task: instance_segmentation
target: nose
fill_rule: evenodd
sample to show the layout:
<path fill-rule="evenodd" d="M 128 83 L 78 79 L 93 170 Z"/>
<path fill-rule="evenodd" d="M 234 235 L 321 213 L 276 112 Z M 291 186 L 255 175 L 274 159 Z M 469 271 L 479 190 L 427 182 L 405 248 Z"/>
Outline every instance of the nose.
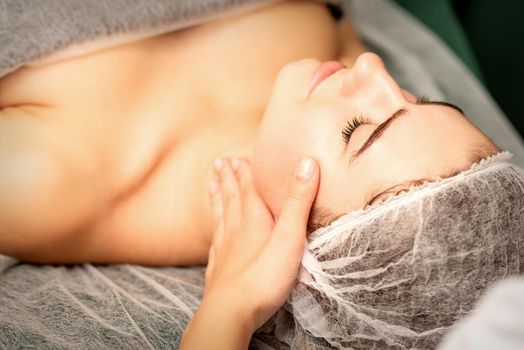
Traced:
<path fill-rule="evenodd" d="M 354 66 L 345 77 L 342 85 L 341 94 L 344 96 L 350 97 L 356 94 L 365 94 L 369 97 L 373 96 L 382 100 L 386 99 L 390 102 L 396 104 L 404 102 L 402 90 L 387 70 L 384 63 L 380 57 L 373 53 L 368 52 L 360 55 L 357 59 Z"/>
<path fill-rule="evenodd" d="M 361 74 L 371 74 L 379 70 L 385 70 L 385 66 L 383 61 L 379 56 L 371 52 L 367 52 L 360 55 L 357 59 L 354 67 L 355 71 Z"/>

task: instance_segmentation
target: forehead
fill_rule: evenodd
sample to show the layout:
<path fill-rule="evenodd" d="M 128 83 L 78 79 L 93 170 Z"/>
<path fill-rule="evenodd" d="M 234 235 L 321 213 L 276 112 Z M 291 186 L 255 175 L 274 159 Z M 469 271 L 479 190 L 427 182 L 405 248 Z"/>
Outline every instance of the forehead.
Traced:
<path fill-rule="evenodd" d="M 487 139 L 458 112 L 443 106 L 414 106 L 406 116 L 396 121 L 372 147 L 352 162 L 345 158 L 340 162 L 340 166 L 329 169 L 322 168 L 322 180 L 318 198 L 324 210 L 318 213 L 330 212 L 334 216 L 365 207 L 369 200 L 381 192 L 398 185 L 409 187 L 420 183 L 422 179 L 430 181 L 439 177 L 445 177 L 459 169 L 465 169 L 471 165 L 470 152 L 477 144 L 484 143 Z"/>

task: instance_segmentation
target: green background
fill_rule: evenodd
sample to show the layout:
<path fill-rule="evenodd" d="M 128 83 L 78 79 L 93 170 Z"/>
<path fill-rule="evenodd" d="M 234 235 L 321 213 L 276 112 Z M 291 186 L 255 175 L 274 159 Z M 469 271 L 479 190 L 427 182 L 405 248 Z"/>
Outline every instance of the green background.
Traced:
<path fill-rule="evenodd" d="M 519 132 L 524 136 L 524 118 L 521 103 L 524 98 L 524 89 L 522 85 L 524 78 L 524 39 L 524 1 L 514 0 L 394 0 L 400 5 L 440 36 L 486 87 Z"/>

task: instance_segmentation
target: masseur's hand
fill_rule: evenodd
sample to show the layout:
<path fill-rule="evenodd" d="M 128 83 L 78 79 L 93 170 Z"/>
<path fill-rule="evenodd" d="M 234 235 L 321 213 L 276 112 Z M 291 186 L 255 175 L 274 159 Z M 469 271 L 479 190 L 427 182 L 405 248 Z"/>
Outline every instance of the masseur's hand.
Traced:
<path fill-rule="evenodd" d="M 270 212 L 254 188 L 250 164 L 246 161 L 237 159 L 230 161 L 222 159 L 215 163 L 217 180 L 209 186 L 215 221 L 215 230 L 206 273 L 206 284 L 204 297 L 197 313 L 186 330 L 183 338 L 182 347 L 194 349 L 201 348 L 246 348 L 253 332 L 265 322 L 282 306 L 295 283 L 306 240 L 306 229 L 309 212 L 318 188 L 319 172 L 316 163 L 309 159 L 303 160 L 298 167 L 289 190 L 289 195 L 278 218 L 275 222 Z"/>

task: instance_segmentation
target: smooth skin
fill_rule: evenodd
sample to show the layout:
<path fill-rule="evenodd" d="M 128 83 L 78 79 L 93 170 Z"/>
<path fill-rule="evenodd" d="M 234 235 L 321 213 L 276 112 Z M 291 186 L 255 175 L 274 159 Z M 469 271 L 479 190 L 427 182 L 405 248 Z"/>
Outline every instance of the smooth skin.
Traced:
<path fill-rule="evenodd" d="M 274 215 L 278 215 L 285 200 L 288 181 L 292 178 L 294 164 L 302 157 L 307 156 L 317 160 L 323 175 L 315 206 L 331 213 L 326 220 L 319 220 L 322 227 L 344 213 L 363 208 L 372 202 L 395 195 L 425 181 L 433 181 L 439 177 L 446 177 L 470 167 L 479 153 L 483 158 L 498 151 L 497 147 L 458 110 L 439 102 L 417 101 L 417 97 L 400 87 L 390 74 L 381 58 L 376 54 L 368 52 L 359 55 L 354 65 L 338 71 L 323 81 L 310 93 L 311 76 L 320 62 L 314 59 L 302 60 L 286 65 L 279 73 L 255 142 L 253 157 L 254 180 L 257 188 Z M 357 156 L 358 151 L 376 129 L 398 111 L 402 111 L 384 130 L 372 145 Z M 356 118 L 363 118 L 363 123 L 354 130 L 348 141 L 343 139 L 343 130 Z"/>
<path fill-rule="evenodd" d="M 246 349 L 255 330 L 264 324 L 284 303 L 295 283 L 306 240 L 306 227 L 310 209 L 317 192 L 320 176 L 318 166 L 313 159 L 303 158 L 299 164 L 288 189 L 288 194 L 280 215 L 276 221 L 256 190 L 253 182 L 251 166 L 247 160 L 239 159 L 227 160 L 221 159 L 216 162 L 217 179 L 210 184 L 210 192 L 215 226 L 212 245 L 209 251 L 209 261 L 206 273 L 206 284 L 204 297 L 198 310 L 185 331 L 180 349 Z"/>
<path fill-rule="evenodd" d="M 284 65 L 308 57 L 320 60 L 340 60 L 350 67 L 363 49 L 349 21 L 336 22 L 323 2 L 294 0 L 274 2 L 266 6 L 174 32 L 45 65 L 24 67 L 0 79 L 0 247 L 0 253 L 35 263 L 135 263 L 147 265 L 205 265 L 213 231 L 211 207 L 207 201 L 207 183 L 211 177 L 210 162 L 222 155 L 249 157 L 247 150 L 256 137 L 277 74 Z"/>
<path fill-rule="evenodd" d="M 360 56 L 360 70 L 340 72 L 327 80 L 305 101 L 310 75 L 320 61 L 338 59 L 351 68 L 363 49 L 349 23 L 335 24 L 324 5 L 307 1 L 281 2 L 258 11 L 41 67 L 27 67 L 0 79 L 0 252 L 28 261 L 44 263 L 128 262 L 152 265 L 182 265 L 205 264 L 209 257 L 205 298 L 183 337 L 183 348 L 245 347 L 253 331 L 281 306 L 294 282 L 304 247 L 307 216 L 318 189 L 319 201 L 334 210 L 344 211 L 364 205 L 367 198 L 387 184 L 397 184 L 422 169 L 432 176 L 467 163 L 468 135 L 483 141 L 482 134 L 454 111 L 442 106 L 419 106 L 395 84 L 374 55 Z M 366 112 L 372 122 L 358 129 L 348 148 L 353 149 L 391 112 L 404 105 L 411 114 L 401 121 L 350 169 L 341 154 L 341 132 L 348 116 Z M 211 159 L 224 152 L 247 147 L 257 138 L 251 179 L 250 165 L 242 161 L 235 175 L 228 161 L 220 168 L 211 207 L 203 200 Z M 318 161 L 314 178 L 308 182 L 293 175 L 298 161 L 305 155 Z M 421 152 L 412 168 L 403 166 L 414 161 L 413 149 L 439 150 L 439 145 L 449 145 L 440 160 L 427 169 L 422 162 L 435 156 Z M 416 133 L 414 129 L 430 131 L 430 138 Z M 350 183 L 342 196 L 340 183 Z M 294 62 L 307 56 L 314 59 Z"/>
<path fill-rule="evenodd" d="M 182 349 L 246 349 L 253 332 L 281 307 L 294 285 L 304 248 L 308 220 L 313 203 L 320 202 L 335 215 L 364 207 L 371 198 L 387 198 L 409 188 L 418 179 L 430 180 L 470 167 L 472 162 L 471 151 L 477 147 L 490 154 L 497 152 L 497 148 L 457 110 L 448 106 L 417 103 L 416 98 L 396 84 L 377 55 L 367 53 L 359 56 L 354 67 L 335 73 L 310 94 L 308 83 L 312 72 L 319 62 L 312 60 L 297 61 L 283 68 L 277 79 L 256 144 L 252 168 L 246 160 L 215 161 L 217 180 L 211 183 L 210 189 L 215 227 L 206 276 L 205 294 L 201 306 L 187 328 L 182 341 Z M 355 159 L 355 154 L 370 134 L 399 109 L 406 109 L 372 146 Z M 350 141 L 344 144 L 341 133 L 349 115 L 366 112 L 370 119 L 355 130 Z M 295 165 L 304 157 L 308 158 L 312 177 L 301 176 Z"/>

